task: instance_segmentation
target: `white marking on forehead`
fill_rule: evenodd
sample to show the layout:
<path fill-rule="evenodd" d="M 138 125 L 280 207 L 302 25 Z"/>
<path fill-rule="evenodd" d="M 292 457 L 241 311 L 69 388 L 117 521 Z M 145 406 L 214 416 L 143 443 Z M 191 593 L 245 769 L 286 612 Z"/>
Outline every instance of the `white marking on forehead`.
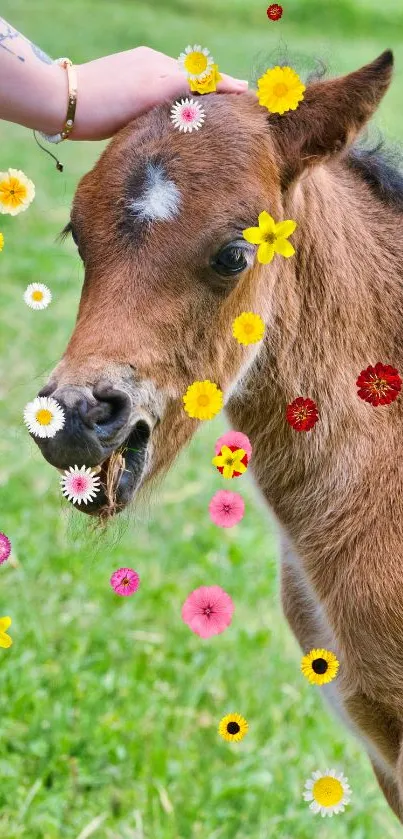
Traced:
<path fill-rule="evenodd" d="M 171 220 L 177 216 L 179 212 L 181 201 L 181 193 L 173 181 L 168 179 L 164 170 L 161 164 L 151 163 L 147 163 L 146 187 L 142 196 L 129 202 L 129 208 L 136 213 L 137 217 L 144 220 Z"/>

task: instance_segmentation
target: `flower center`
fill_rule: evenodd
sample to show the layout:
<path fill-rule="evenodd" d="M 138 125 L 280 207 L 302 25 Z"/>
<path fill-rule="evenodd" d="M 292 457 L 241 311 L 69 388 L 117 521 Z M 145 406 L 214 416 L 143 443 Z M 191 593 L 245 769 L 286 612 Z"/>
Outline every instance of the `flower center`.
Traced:
<path fill-rule="evenodd" d="M 223 507 L 223 511 L 227 514 L 229 514 L 231 510 L 231 506 L 228 504 L 224 504 Z"/>
<path fill-rule="evenodd" d="M 343 799 L 343 788 L 339 780 L 330 776 L 325 776 L 315 782 L 312 792 L 314 797 L 318 804 L 322 806 L 328 807 L 336 805 Z"/>
<path fill-rule="evenodd" d="M 276 234 L 273 232 L 269 232 L 264 235 L 264 240 L 269 244 L 274 244 L 274 243 L 276 240 Z"/>
<path fill-rule="evenodd" d="M 208 617 L 212 614 L 213 610 L 211 606 L 207 606 L 204 610 L 204 614 Z"/>
<path fill-rule="evenodd" d="M 124 586 L 129 585 L 130 581 L 128 577 L 126 577 L 121 581 Z"/>
<path fill-rule="evenodd" d="M 198 396 L 198 405 L 202 407 L 204 407 L 208 405 L 209 403 L 209 398 L 206 394 L 202 394 Z"/>
<path fill-rule="evenodd" d="M 321 675 L 322 675 L 326 672 L 328 668 L 328 664 L 326 660 L 322 658 L 319 658 L 312 661 L 312 668 L 316 674 Z"/>
<path fill-rule="evenodd" d="M 388 384 L 384 379 L 378 378 L 377 378 L 370 383 L 370 388 L 376 393 L 382 394 L 383 393 L 388 389 Z"/>
<path fill-rule="evenodd" d="M 307 408 L 303 407 L 298 409 L 295 413 L 295 417 L 298 421 L 302 422 L 306 420 L 309 412 Z"/>
<path fill-rule="evenodd" d="M 36 418 L 37 422 L 41 425 L 47 425 L 51 422 L 52 418 L 52 412 L 46 409 L 41 409 L 36 412 Z"/>
<path fill-rule="evenodd" d="M 32 293 L 32 299 L 36 301 L 41 301 L 43 298 L 43 294 L 41 291 L 37 290 Z"/>
<path fill-rule="evenodd" d="M 194 109 L 187 107 L 182 110 L 182 117 L 185 121 L 190 122 L 194 120 L 195 118 L 195 113 Z"/>
<path fill-rule="evenodd" d="M 81 476 L 79 476 L 74 479 L 73 487 L 74 485 L 74 490 L 77 491 L 81 492 L 86 489 L 86 480 Z"/>
<path fill-rule="evenodd" d="M 225 464 L 229 466 L 233 466 L 234 462 L 234 458 L 230 457 L 225 460 Z"/>
<path fill-rule="evenodd" d="M 246 322 L 248 323 L 244 323 L 244 329 L 245 333 L 249 334 L 253 332 L 254 331 L 254 327 L 253 324 Z M 274 235 L 273 233 L 272 235 Z"/>
<path fill-rule="evenodd" d="M 184 63 L 186 70 L 192 74 L 200 74 L 207 69 L 207 58 L 203 53 L 199 52 L 193 52 L 187 56 Z"/>
<path fill-rule="evenodd" d="M 286 84 L 282 82 L 281 82 L 274 85 L 273 92 L 275 96 L 280 97 L 284 96 L 288 91 L 288 88 Z"/>
<path fill-rule="evenodd" d="M 238 723 L 235 721 L 230 721 L 227 725 L 227 732 L 232 735 L 236 734 L 240 731 L 240 727 Z"/>

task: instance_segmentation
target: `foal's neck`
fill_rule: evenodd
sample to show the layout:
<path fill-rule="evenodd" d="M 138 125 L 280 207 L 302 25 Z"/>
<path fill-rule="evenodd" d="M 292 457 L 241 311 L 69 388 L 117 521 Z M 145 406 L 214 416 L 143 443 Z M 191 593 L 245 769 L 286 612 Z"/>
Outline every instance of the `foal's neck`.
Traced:
<path fill-rule="evenodd" d="M 389 406 L 376 408 L 363 402 L 357 395 L 356 380 L 361 370 L 379 361 L 403 369 L 402 313 L 403 309 L 402 277 L 403 251 L 399 231 L 401 216 L 375 198 L 358 175 L 351 172 L 344 162 L 319 167 L 301 181 L 286 202 L 284 218 L 294 218 L 299 225 L 292 239 L 297 255 L 289 260 L 274 256 L 281 262 L 279 275 L 271 294 L 265 344 L 246 382 L 233 395 L 226 409 L 233 427 L 248 434 L 254 448 L 253 471 L 262 492 L 284 526 L 295 533 L 307 526 L 310 517 L 323 518 L 324 528 L 331 509 L 356 503 L 364 482 L 376 480 L 377 469 L 387 469 L 397 444 L 397 432 L 402 421 L 401 399 Z M 309 397 L 317 403 L 320 419 L 310 432 L 296 432 L 285 420 L 285 407 L 298 396 Z"/>

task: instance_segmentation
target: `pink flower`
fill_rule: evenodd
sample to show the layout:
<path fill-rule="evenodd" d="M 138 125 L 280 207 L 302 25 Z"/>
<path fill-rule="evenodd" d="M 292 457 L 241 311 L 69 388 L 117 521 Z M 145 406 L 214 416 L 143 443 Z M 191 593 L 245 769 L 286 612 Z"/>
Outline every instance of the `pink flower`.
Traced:
<path fill-rule="evenodd" d="M 116 593 L 122 596 L 129 596 L 135 592 L 136 592 L 139 587 L 140 581 L 139 575 L 133 569 L 127 568 L 120 568 L 112 574 L 110 581 L 111 585 Z"/>
<path fill-rule="evenodd" d="M 182 619 L 190 628 L 195 633 L 204 638 L 208 638 L 213 635 L 222 633 L 230 624 L 234 610 L 234 605 L 230 596 L 222 589 L 218 586 L 202 586 L 192 592 L 186 600 L 182 608 Z"/>
<path fill-rule="evenodd" d="M 215 444 L 215 454 L 218 455 L 223 445 L 229 446 L 234 446 L 238 449 L 243 449 L 247 455 L 248 461 L 250 460 L 252 453 L 252 447 L 248 437 L 244 434 L 242 432 L 230 430 L 220 437 Z"/>
<path fill-rule="evenodd" d="M 245 504 L 241 495 L 230 491 L 220 490 L 212 498 L 209 505 L 210 519 L 217 525 L 221 527 L 231 527 L 237 524 L 244 517 Z"/>
<path fill-rule="evenodd" d="M 0 532 L 0 565 L 7 560 L 10 554 L 11 550 L 11 544 L 9 539 L 4 533 Z"/>

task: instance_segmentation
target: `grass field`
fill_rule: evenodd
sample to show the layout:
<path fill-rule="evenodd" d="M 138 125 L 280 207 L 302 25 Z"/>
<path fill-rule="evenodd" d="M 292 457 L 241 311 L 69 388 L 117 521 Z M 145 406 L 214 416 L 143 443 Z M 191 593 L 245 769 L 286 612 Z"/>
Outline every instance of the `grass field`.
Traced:
<path fill-rule="evenodd" d="M 15 218 L 0 218 L 7 244 L 0 258 L 0 423 L 0 529 L 12 539 L 13 556 L 1 569 L 0 615 L 11 615 L 13 647 L 0 651 L 0 839 L 265 839 L 397 839 L 402 832 L 383 800 L 362 749 L 328 713 L 318 693 L 299 674 L 300 653 L 283 619 L 278 601 L 275 530 L 246 475 L 242 480 L 248 513 L 239 527 L 225 532 L 211 524 L 206 511 L 210 497 L 222 484 L 209 462 L 214 441 L 224 427 L 221 419 L 208 423 L 173 468 L 149 517 L 120 519 L 102 539 L 91 536 L 86 519 L 61 500 L 57 473 L 45 462 L 20 421 L 24 406 L 37 392 L 62 353 L 74 324 L 83 272 L 72 243 L 57 246 L 53 239 L 66 222 L 77 179 L 95 162 L 103 144 L 67 143 L 57 149 L 66 169 L 61 176 L 27 130 L 2 123 L 0 130 L 0 169 L 22 168 L 36 184 L 37 197 L 29 211 Z M 311 68 L 317 56 L 326 59 L 334 73 L 355 69 L 391 45 L 397 60 L 396 80 L 380 110 L 378 123 L 393 138 L 402 137 L 403 17 L 394 0 L 384 0 L 376 11 L 372 2 L 284 0 L 284 19 L 275 25 L 266 19 L 266 4 L 257 0 L 172 0 L 147 2 L 78 0 L 55 4 L 50 0 L 3 0 L 1 13 L 53 57 L 68 55 L 78 62 L 143 43 L 176 56 L 190 42 L 208 45 L 221 68 L 241 78 L 250 77 L 265 58 L 287 47 L 296 67 Z M 189 591 L 202 584 L 220 584 L 235 599 L 236 611 L 231 627 L 219 637 L 203 642 L 182 623 L 179 610 Z M 315 770 L 335 766 L 345 771 L 354 793 L 349 809 L 329 822 L 312 816 L 301 797 L 305 779 Z M 249 734 L 240 744 L 226 744 L 216 735 L 219 719 L 233 709 L 249 720 Z M 143 584 L 133 598 L 118 598 L 108 586 L 112 571 L 126 564 L 138 570 Z M 21 299 L 28 282 L 44 281 L 55 295 L 52 305 L 44 312 L 32 312 Z"/>

